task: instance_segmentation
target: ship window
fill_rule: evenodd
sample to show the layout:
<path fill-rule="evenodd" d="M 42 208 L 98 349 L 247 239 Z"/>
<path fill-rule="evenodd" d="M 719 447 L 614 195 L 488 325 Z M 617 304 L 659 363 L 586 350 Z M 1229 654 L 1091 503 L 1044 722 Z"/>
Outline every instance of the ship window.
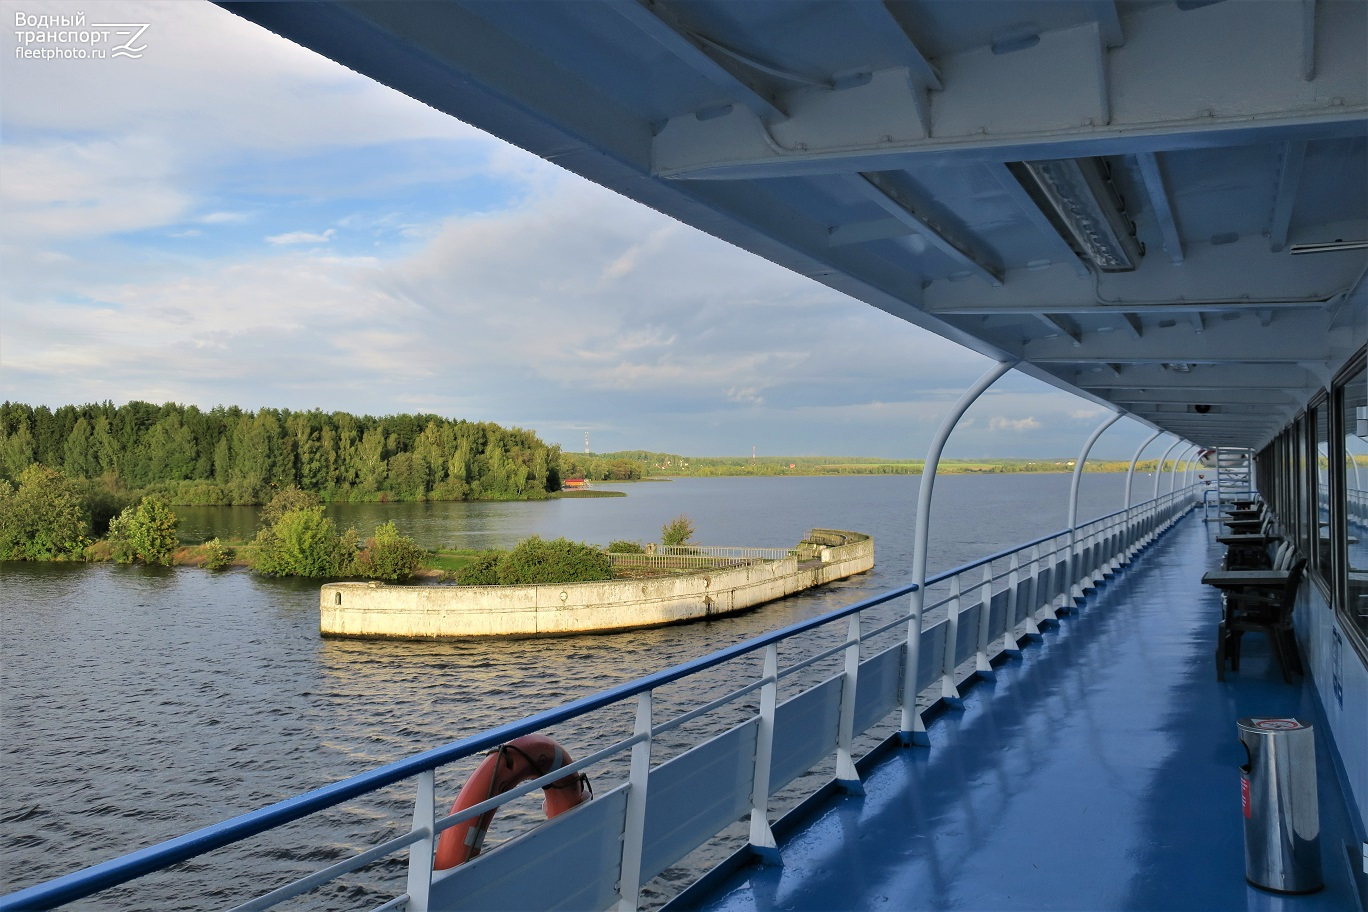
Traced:
<path fill-rule="evenodd" d="M 1345 604 L 1347 611 L 1360 630 L 1368 634 L 1368 371 L 1361 369 L 1350 377 L 1339 391 L 1337 410 L 1342 417 L 1344 461 L 1344 509 L 1341 514 L 1345 533 L 1335 544 L 1345 549 L 1343 565 L 1346 569 Z"/>
<path fill-rule="evenodd" d="M 1328 405 L 1323 402 L 1314 409 L 1314 434 L 1312 451 L 1310 455 L 1313 466 L 1314 497 L 1311 508 L 1311 526 L 1308 537 L 1317 544 L 1311 551 L 1310 557 L 1313 570 L 1318 573 L 1324 585 L 1329 587 L 1331 576 L 1329 436 Z"/>

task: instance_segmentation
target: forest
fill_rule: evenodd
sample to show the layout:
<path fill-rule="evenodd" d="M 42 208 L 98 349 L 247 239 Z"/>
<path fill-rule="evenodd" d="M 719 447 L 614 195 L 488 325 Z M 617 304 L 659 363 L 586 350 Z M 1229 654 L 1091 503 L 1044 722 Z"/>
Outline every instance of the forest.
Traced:
<path fill-rule="evenodd" d="M 0 403 L 0 482 L 14 483 L 30 465 L 40 464 L 107 491 L 155 493 L 171 504 L 263 504 L 279 490 L 297 487 L 331 502 L 540 499 L 561 488 L 560 448 L 543 443 L 533 431 L 424 414 L 400 414 L 381 417 L 335 412 L 217 407 L 204 411 L 192 405 L 133 402 L 117 406 L 110 402 L 52 408 L 10 402 Z"/>

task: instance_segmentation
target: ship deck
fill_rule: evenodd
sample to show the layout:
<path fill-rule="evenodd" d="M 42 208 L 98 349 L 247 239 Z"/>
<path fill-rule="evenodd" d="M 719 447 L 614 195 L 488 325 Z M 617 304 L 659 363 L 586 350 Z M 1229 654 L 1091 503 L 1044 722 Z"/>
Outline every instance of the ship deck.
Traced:
<path fill-rule="evenodd" d="M 1088 598 L 1086 605 L 964 694 L 963 709 L 943 712 L 929 726 L 930 748 L 893 749 L 865 763 L 864 796 L 830 792 L 798 809 L 777 826 L 783 866 L 752 865 L 704 879 L 670 907 L 715 910 L 949 909 L 1346 910 L 1360 907 L 1345 847 L 1352 831 L 1323 725 L 1316 725 L 1324 891 L 1304 896 L 1277 896 L 1245 884 L 1238 767 L 1244 756 L 1236 735 L 1236 718 L 1248 715 L 1295 715 L 1320 721 L 1318 701 L 1310 682 L 1284 685 L 1261 636 L 1246 636 L 1241 671 L 1216 680 L 1214 653 L 1220 594 L 1199 582 L 1204 571 L 1218 564 L 1223 548 L 1214 542 L 1215 531 L 1194 513 Z"/>

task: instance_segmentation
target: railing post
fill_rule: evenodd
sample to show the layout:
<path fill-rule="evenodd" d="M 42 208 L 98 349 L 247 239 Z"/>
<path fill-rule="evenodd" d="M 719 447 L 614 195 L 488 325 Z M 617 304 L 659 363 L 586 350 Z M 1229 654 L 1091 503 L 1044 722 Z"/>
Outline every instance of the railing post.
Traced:
<path fill-rule="evenodd" d="M 913 547 L 913 582 L 917 587 L 911 594 L 906 648 L 905 653 L 899 740 L 905 745 L 928 744 L 924 723 L 916 706 L 925 587 L 930 508 L 935 477 L 941 453 L 950 433 L 969 406 L 994 382 L 1011 368 L 1015 361 L 999 363 L 985 372 L 975 384 L 964 393 L 942 423 L 928 451 L 919 488 Z"/>
<path fill-rule="evenodd" d="M 959 574 L 951 577 L 945 641 L 942 657 L 941 670 L 942 674 L 941 683 L 942 698 L 952 706 L 960 706 L 960 697 L 955 682 L 956 659 L 961 593 Z"/>
<path fill-rule="evenodd" d="M 849 620 L 846 648 L 844 654 L 845 660 L 839 726 L 836 777 L 838 785 L 844 792 L 863 795 L 864 791 L 858 772 L 855 767 L 852 754 L 861 640 L 861 612 L 856 612 Z"/>
<path fill-rule="evenodd" d="M 763 660 L 757 735 L 756 753 L 751 800 L 751 812 L 749 844 L 752 852 L 765 863 L 778 864 L 781 859 L 768 819 L 768 809 L 775 715 L 777 703 L 778 669 L 777 644 L 771 643 L 765 649 Z"/>
<path fill-rule="evenodd" d="M 1019 609 L 1020 567 L 1019 556 L 1017 552 L 1013 552 L 1010 559 L 1008 578 L 1008 592 L 1005 627 L 1002 646 L 1004 652 L 1010 655 L 1020 655 L 1020 647 L 1016 637 L 1016 628 L 1019 621 Z"/>
<path fill-rule="evenodd" d="M 992 588 L 992 566 L 991 561 L 984 568 L 980 607 L 980 618 L 976 657 L 976 673 L 982 676 L 990 676 L 994 673 L 988 653 L 990 639 Z"/>
<path fill-rule="evenodd" d="M 1040 599 L 1039 584 L 1041 570 L 1039 554 L 1039 545 L 1032 545 L 1029 566 L 1029 574 L 1030 582 L 1027 601 L 1027 614 L 1025 619 L 1027 635 L 1037 637 L 1041 635 L 1037 620 Z"/>
<path fill-rule="evenodd" d="M 652 691 L 647 690 L 638 696 L 634 734 L 645 738 L 633 745 L 630 763 L 629 783 L 623 837 L 623 846 L 618 885 L 618 912 L 635 912 L 639 904 L 642 856 L 644 836 L 647 794 L 650 772 L 652 716 Z"/>
<path fill-rule="evenodd" d="M 434 858 L 435 794 L 435 771 L 430 769 L 418 774 L 416 794 L 411 832 L 426 832 L 425 838 L 409 846 L 408 872 L 406 891 L 408 898 L 406 909 L 410 912 L 429 912 L 429 900 Z"/>

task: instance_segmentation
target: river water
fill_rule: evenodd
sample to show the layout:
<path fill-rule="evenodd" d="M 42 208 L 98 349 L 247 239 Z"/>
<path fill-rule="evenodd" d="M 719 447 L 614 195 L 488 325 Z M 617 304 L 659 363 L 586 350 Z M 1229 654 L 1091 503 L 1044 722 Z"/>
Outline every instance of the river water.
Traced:
<path fill-rule="evenodd" d="M 910 577 L 917 476 L 692 479 L 623 485 L 626 498 L 566 499 L 535 503 L 345 505 L 331 509 L 340 524 L 363 532 L 388 519 L 426 546 L 508 546 L 531 534 L 601 543 L 617 538 L 654 540 L 664 522 L 683 512 L 693 519 L 699 544 L 788 547 L 813 526 L 869 532 L 876 540 L 875 570 L 738 616 L 650 631 L 551 639 L 408 642 L 322 639 L 318 634 L 317 584 L 257 577 L 251 573 L 93 565 L 0 563 L 1 681 L 0 827 L 4 892 L 33 884 L 588 694 L 900 585 Z M 128 910 L 224 908 L 407 828 L 413 794 L 400 787 L 166 874 L 141 879 L 84 908 Z M 1064 527 L 1069 475 L 954 475 L 938 478 L 929 552 L 932 573 Z M 282 908 L 366 908 L 402 889 L 402 855 Z M 179 508 L 183 540 L 251 536 L 256 510 L 240 508 Z M 580 755 L 630 731 L 630 705 L 554 733 Z M 1081 485 L 1080 520 L 1120 508 L 1125 476 L 1087 475 Z M 718 847 L 673 869 L 646 890 L 647 904 L 657 904 L 723 854 Z M 500 814 L 500 837 L 536 821 L 539 803 L 527 798 Z M 727 669 L 663 697 L 663 703 L 693 701 L 710 686 L 736 686 Z M 451 800 L 470 766 L 439 779 L 439 801 Z M 621 763 L 592 771 L 600 792 L 621 776 Z M 1136 499 L 1148 498 L 1153 481 L 1140 476 Z"/>

